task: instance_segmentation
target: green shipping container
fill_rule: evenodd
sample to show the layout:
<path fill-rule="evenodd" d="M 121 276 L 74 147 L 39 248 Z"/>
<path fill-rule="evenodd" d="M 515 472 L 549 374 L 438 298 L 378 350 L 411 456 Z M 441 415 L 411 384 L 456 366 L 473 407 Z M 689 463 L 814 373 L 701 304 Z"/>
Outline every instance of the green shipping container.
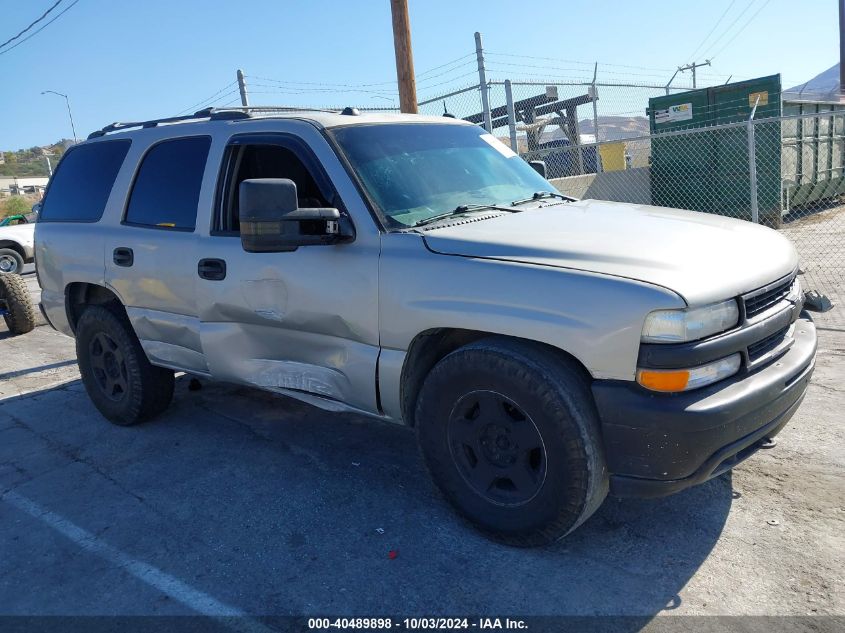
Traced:
<path fill-rule="evenodd" d="M 755 121 L 781 116 L 781 83 L 779 74 L 751 80 L 658 97 L 650 98 L 648 112 L 652 137 L 651 146 L 651 186 L 652 202 L 657 205 L 702 211 L 751 220 L 751 207 L 748 132 L 746 125 L 711 129 L 716 126 L 747 121 L 756 102 Z M 758 124 L 755 128 L 758 206 L 761 222 L 780 224 L 781 145 L 779 119 L 770 123 Z M 660 135 L 683 130 L 691 131 L 683 134 Z"/>

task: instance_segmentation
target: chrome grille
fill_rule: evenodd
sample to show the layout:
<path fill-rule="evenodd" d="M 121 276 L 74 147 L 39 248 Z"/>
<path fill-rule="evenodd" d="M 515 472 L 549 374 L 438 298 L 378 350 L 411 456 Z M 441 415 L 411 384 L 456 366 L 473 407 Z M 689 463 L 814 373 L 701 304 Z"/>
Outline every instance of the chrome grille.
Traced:
<path fill-rule="evenodd" d="M 746 319 L 752 318 L 756 315 L 761 313 L 781 301 L 788 295 L 795 277 L 791 277 L 783 281 L 773 284 L 743 297 L 745 308 Z"/>

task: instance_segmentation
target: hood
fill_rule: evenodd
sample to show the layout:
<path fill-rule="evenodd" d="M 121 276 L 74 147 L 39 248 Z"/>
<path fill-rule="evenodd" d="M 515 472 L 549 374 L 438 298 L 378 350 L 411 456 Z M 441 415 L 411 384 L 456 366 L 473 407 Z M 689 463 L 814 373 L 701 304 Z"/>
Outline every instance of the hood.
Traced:
<path fill-rule="evenodd" d="M 709 214 L 658 207 L 594 200 L 582 200 L 577 202 L 536 208 L 477 221 L 465 220 L 427 230 L 423 235 L 428 249 L 441 254 L 495 259 L 587 271 L 633 279 L 665 287 L 681 295 L 689 305 L 699 305 L 732 297 L 763 286 L 794 271 L 798 266 L 797 254 L 791 243 L 777 231 L 747 222 Z"/>

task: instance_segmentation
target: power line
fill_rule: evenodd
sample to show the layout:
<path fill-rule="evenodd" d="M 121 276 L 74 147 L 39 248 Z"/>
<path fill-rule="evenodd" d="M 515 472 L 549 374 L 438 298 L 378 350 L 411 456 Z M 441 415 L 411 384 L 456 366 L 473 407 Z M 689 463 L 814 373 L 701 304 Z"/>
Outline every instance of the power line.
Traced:
<path fill-rule="evenodd" d="M 726 36 L 730 33 L 732 28 L 736 25 L 755 4 L 758 0 L 751 0 L 745 7 L 722 32 L 716 39 L 712 41 L 706 50 L 701 55 L 706 57 L 709 52 L 713 50 L 718 43 Z M 711 56 L 711 58 L 715 56 Z"/>
<path fill-rule="evenodd" d="M 203 105 L 207 102 L 213 99 L 230 88 L 238 82 L 232 81 L 221 89 L 216 92 L 212 95 L 208 97 L 189 107 L 182 110 L 178 113 L 180 115 L 188 112 L 195 111 L 198 107 Z"/>
<path fill-rule="evenodd" d="M 7 53 L 24 43 L 39 33 L 45 28 L 51 24 L 78 3 L 80 0 L 74 0 L 58 14 L 35 31 L 14 45 L 4 50 L 0 51 L 0 56 Z"/>
<path fill-rule="evenodd" d="M 592 68 L 596 62 L 590 61 L 589 62 L 562 58 L 536 56 L 502 53 L 485 50 L 485 55 L 490 55 L 504 57 L 553 61 L 571 63 L 588 66 Z M 668 72 L 674 71 L 674 68 L 666 68 L 650 67 L 635 65 L 617 64 L 602 62 L 597 62 L 603 66 L 607 66 L 621 68 L 628 68 L 646 70 L 654 70 Z"/>
<path fill-rule="evenodd" d="M 63 1 L 61 0 L 57 0 L 54 4 L 47 9 L 44 13 L 16 35 L 1 44 L 0 45 L 0 49 L 19 38 L 23 35 L 39 22 L 41 21 Z"/>
<path fill-rule="evenodd" d="M 737 0 L 732 0 L 727 7 L 718 19 L 714 25 L 705 37 L 699 44 L 698 46 L 688 58 L 688 59 L 695 62 L 695 55 L 707 41 L 716 29 L 733 6 Z"/>
<path fill-rule="evenodd" d="M 721 52 L 737 38 L 739 34 L 743 32 L 747 26 L 752 23 L 759 13 L 768 5 L 771 0 L 766 0 L 744 25 L 735 33 L 733 37 L 714 53 L 711 57 L 711 59 L 715 58 Z"/>
<path fill-rule="evenodd" d="M 475 58 L 475 53 L 469 53 L 469 54 L 462 56 L 451 61 L 428 69 L 416 75 L 418 78 L 426 75 L 434 71 L 467 59 L 468 58 Z"/>

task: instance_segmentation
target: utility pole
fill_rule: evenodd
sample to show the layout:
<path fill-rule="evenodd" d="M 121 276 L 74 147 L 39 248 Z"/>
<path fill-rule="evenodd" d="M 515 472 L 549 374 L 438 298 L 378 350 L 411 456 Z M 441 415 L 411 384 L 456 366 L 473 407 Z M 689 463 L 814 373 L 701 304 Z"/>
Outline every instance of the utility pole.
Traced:
<path fill-rule="evenodd" d="M 64 98 L 66 102 L 67 108 L 72 129 L 74 143 L 78 142 L 77 136 L 75 131 L 75 127 L 69 102 L 69 98 L 66 94 L 58 92 L 51 90 L 41 91 L 42 95 L 50 93 Z"/>
<path fill-rule="evenodd" d="M 702 63 L 693 62 L 684 66 L 679 66 L 678 69 L 679 72 L 684 72 L 688 70 L 692 70 L 693 89 L 697 89 L 696 76 L 696 67 L 710 66 L 711 62 L 709 59 Z"/>
<path fill-rule="evenodd" d="M 397 78 L 401 112 L 414 114 L 418 113 L 416 90 L 411 39 L 408 0 L 390 0 L 391 8 Z"/>
<path fill-rule="evenodd" d="M 244 107 L 249 107 L 249 102 L 247 88 L 244 74 L 242 70 L 238 68 L 237 73 L 237 80 L 240 94 L 241 104 Z"/>
<path fill-rule="evenodd" d="M 489 99 L 488 87 L 486 77 L 486 72 L 483 53 L 482 40 L 482 35 L 478 32 L 474 32 L 475 39 L 479 78 L 479 85 L 481 92 L 482 106 L 484 127 L 488 133 L 492 133 L 492 120 Z"/>
<path fill-rule="evenodd" d="M 839 27 L 840 49 L 840 94 L 845 95 L 845 0 L 839 0 Z"/>

